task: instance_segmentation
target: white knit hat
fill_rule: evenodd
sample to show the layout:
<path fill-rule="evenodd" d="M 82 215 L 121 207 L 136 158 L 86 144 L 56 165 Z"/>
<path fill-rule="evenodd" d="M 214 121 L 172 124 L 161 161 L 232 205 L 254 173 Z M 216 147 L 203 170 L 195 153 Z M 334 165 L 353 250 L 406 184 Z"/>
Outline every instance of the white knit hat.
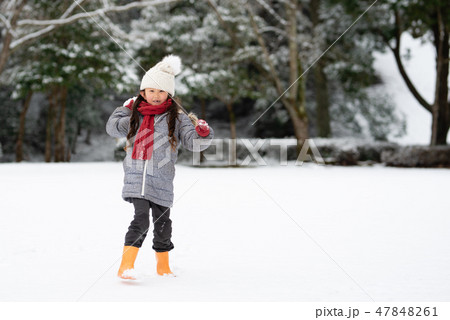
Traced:
<path fill-rule="evenodd" d="M 180 57 L 173 55 L 168 55 L 160 62 L 146 72 L 141 81 L 140 90 L 144 90 L 146 88 L 151 88 L 163 90 L 167 92 L 173 96 L 175 93 L 175 76 L 181 72 L 181 61 Z"/>

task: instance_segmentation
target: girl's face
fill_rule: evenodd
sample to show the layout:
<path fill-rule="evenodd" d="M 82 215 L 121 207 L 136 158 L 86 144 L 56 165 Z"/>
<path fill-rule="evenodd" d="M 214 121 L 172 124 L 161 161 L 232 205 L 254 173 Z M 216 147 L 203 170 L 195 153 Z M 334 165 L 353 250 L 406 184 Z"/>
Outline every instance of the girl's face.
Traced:
<path fill-rule="evenodd" d="M 166 101 L 168 97 L 168 93 L 162 90 L 158 89 L 151 88 L 147 88 L 141 91 L 142 98 L 143 97 L 149 104 L 154 105 L 159 105 Z"/>

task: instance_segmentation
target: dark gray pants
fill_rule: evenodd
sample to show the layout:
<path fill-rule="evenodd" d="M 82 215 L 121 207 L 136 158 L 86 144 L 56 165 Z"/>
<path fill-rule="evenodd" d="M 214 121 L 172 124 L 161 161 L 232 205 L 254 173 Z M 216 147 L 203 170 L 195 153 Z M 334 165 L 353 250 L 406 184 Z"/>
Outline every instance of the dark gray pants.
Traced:
<path fill-rule="evenodd" d="M 150 225 L 149 216 L 149 212 L 151 208 L 154 227 L 153 232 L 153 249 L 158 252 L 163 252 L 172 250 L 175 247 L 171 241 L 172 227 L 172 222 L 170 219 L 170 208 L 158 205 L 145 199 L 133 198 L 132 200 L 135 210 L 134 218 L 129 227 L 125 237 L 125 246 L 132 246 L 140 248 L 147 235 Z"/>

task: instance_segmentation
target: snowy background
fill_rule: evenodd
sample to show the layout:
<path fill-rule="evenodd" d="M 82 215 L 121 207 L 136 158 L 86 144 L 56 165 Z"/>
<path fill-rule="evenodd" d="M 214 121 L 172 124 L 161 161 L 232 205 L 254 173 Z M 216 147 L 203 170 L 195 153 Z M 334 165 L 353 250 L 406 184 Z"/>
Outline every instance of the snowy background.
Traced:
<path fill-rule="evenodd" d="M 375 58 L 375 62 L 374 66 L 384 82 L 381 86 L 383 91 L 389 96 L 393 97 L 394 103 L 398 110 L 406 116 L 407 126 L 407 132 L 402 138 L 392 138 L 392 140 L 402 144 L 412 144 L 429 145 L 431 136 L 431 114 L 422 107 L 413 96 L 407 87 L 399 72 L 392 52 L 388 51 L 384 53 L 374 53 Z M 409 61 L 405 60 L 405 67 L 409 76 L 418 89 L 420 93 L 429 103 L 433 103 L 435 86 L 435 52 L 433 46 L 429 43 L 422 43 L 421 40 L 413 39 L 409 34 L 405 33 L 402 38 L 402 54 L 406 54 L 409 48 L 411 53 L 411 57 Z M 447 138 L 447 142 L 450 143 L 450 138 Z"/>
<path fill-rule="evenodd" d="M 2 73 L 0 128 L 0 248 L 0 303 L 3 316 L 15 320 L 22 311 L 29 311 L 25 318 L 64 318 L 139 319 L 142 315 L 169 320 L 170 311 L 183 312 L 176 318 L 199 318 L 199 311 L 215 319 L 242 318 L 242 302 L 262 301 L 244 318 L 311 319 L 298 313 L 300 303 L 278 305 L 265 301 L 316 302 L 320 309 L 345 300 L 358 307 L 369 301 L 385 304 L 436 305 L 435 301 L 450 301 L 449 206 L 448 191 L 449 169 L 393 168 L 367 161 L 353 167 L 323 166 L 312 164 L 279 166 L 273 158 L 269 166 L 237 168 L 197 168 L 178 163 L 175 181 L 175 202 L 172 210 L 174 250 L 170 254 L 171 267 L 177 277 L 157 277 L 150 235 L 140 250 L 135 266 L 140 280 L 126 282 L 117 277 L 125 233 L 133 216 L 133 207 L 121 199 L 123 176 L 122 163 L 113 161 L 117 141 L 104 133 L 104 123 L 111 111 L 129 97 L 124 91 L 134 91 L 142 74 L 136 63 L 149 68 L 170 51 L 181 55 L 185 66 L 184 87 L 177 83 L 177 94 L 186 93 L 184 104 L 199 114 L 201 105 L 198 101 L 206 92 L 205 101 L 231 95 L 236 78 L 242 100 L 237 106 L 237 137 L 293 137 L 283 126 L 290 124 L 281 107 L 271 121 L 280 117 L 280 129 L 275 121 L 260 122 L 253 130 L 249 124 L 279 95 L 258 76 L 246 78 L 250 60 L 259 61 L 259 68 L 265 69 L 249 19 L 249 14 L 235 1 L 217 1 L 218 12 L 238 33 L 236 43 L 220 24 L 210 2 L 186 1 L 180 5 L 148 6 L 143 10 L 101 15 L 57 28 L 45 36 L 45 28 L 32 23 L 61 15 L 66 6 L 54 6 L 54 0 L 28 1 L 10 34 L 14 37 L 9 46 L 6 35 L 21 2 L 12 0 L 0 2 L 2 33 L 0 45 L 13 48 Z M 431 133 L 431 115 L 415 100 L 402 79 L 391 52 L 372 52 L 372 48 L 386 45 L 378 40 L 372 43 L 373 27 L 390 25 L 394 14 L 385 6 L 371 11 L 324 56 L 331 106 L 335 108 L 333 135 L 327 142 L 350 152 L 357 143 L 374 144 L 371 137 L 386 138 L 403 145 L 429 145 Z M 326 50 L 326 44 L 339 38 L 365 4 L 356 1 L 348 13 L 339 1 L 332 8 L 324 1 L 316 8 L 320 23 L 314 27 L 314 0 L 299 10 L 298 56 L 305 67 Z M 406 33 L 419 24 L 429 32 L 420 38 L 430 38 L 430 19 L 423 20 L 421 5 L 432 8 L 431 1 L 404 2 L 418 13 L 406 18 L 401 50 L 407 72 L 418 90 L 431 105 L 435 89 L 435 51 L 432 44 L 413 39 Z M 287 82 L 288 38 L 283 35 L 284 21 L 291 21 L 279 1 L 253 1 L 254 5 L 280 79 Z M 52 115 L 48 97 L 61 94 L 60 112 L 65 105 L 67 118 L 61 117 L 61 141 L 78 141 L 69 163 L 44 163 L 44 143 Z M 204 114 L 219 138 L 231 135 L 223 102 L 212 101 Z M 28 110 L 22 102 L 32 88 L 35 93 L 26 116 L 22 163 L 14 163 L 20 110 Z M 311 136 L 317 136 L 316 112 L 313 107 L 319 77 L 311 74 L 305 76 Z M 393 137 L 401 121 L 383 122 L 391 107 L 407 123 L 406 134 L 400 138 Z M 89 11 L 123 1 L 83 1 Z M 203 301 L 236 301 L 241 308 L 235 313 L 230 304 L 191 303 Z M 87 305 L 105 309 L 80 315 L 76 311 Z M 244 68 L 235 76 L 229 67 L 242 59 Z M 80 4 L 69 1 L 72 14 L 84 14 Z M 246 81 L 257 83 L 257 92 L 244 92 Z M 58 125 L 55 121 L 52 148 L 57 147 Z M 353 114 L 360 121 L 362 136 L 351 120 Z M 382 133 L 370 131 L 374 123 L 381 123 Z M 155 305 L 159 300 L 189 303 Z M 276 305 L 278 310 L 269 314 L 263 307 Z M 251 113 L 245 103 L 258 99 Z M 376 77 L 372 72 L 371 53 L 375 58 Z M 365 83 L 365 72 L 372 79 L 383 80 Z M 151 303 L 124 305 L 115 301 Z M 15 47 L 25 36 L 32 40 Z M 353 102 L 355 92 L 364 105 Z M 349 78 L 356 80 L 349 88 L 345 84 Z M 59 303 L 96 301 L 112 303 Z M 345 74 L 357 70 L 356 78 Z M 99 28 L 113 36 L 114 43 Z M 359 119 L 364 113 L 375 117 Z M 196 309 L 190 314 L 185 311 L 188 307 Z M 100 96 L 107 91 L 107 102 Z M 39 302 L 24 305 L 15 302 Z"/>
<path fill-rule="evenodd" d="M 383 82 L 375 88 L 376 92 L 383 92 L 394 100 L 394 104 L 398 113 L 402 114 L 406 119 L 407 126 L 405 135 L 399 138 L 391 136 L 390 141 L 396 142 L 402 145 L 429 145 L 431 137 L 431 114 L 420 105 L 410 92 L 399 72 L 393 55 L 389 50 L 384 53 L 374 52 L 375 62 L 374 66 Z M 423 43 L 419 40 L 413 39 L 410 35 L 405 33 L 402 39 L 402 51 L 405 55 L 409 50 L 411 53 L 411 58 L 405 61 L 405 67 L 411 79 L 425 99 L 431 103 L 434 95 L 435 80 L 434 47 L 429 43 Z M 111 161 L 114 159 L 112 149 L 114 149 L 116 142 L 105 134 L 92 137 L 92 145 L 80 144 L 76 154 L 72 155 L 72 161 L 78 162 L 81 161 Z M 227 124 L 223 123 L 225 129 L 219 130 L 216 129 L 216 136 L 225 137 L 229 137 L 229 129 Z M 341 143 L 351 144 L 353 139 L 342 139 Z M 450 135 L 447 140 L 450 144 Z M 214 126 L 213 121 L 210 125 Z"/>
<path fill-rule="evenodd" d="M 375 60 L 375 67 L 383 82 L 375 88 L 376 92 L 383 92 L 388 96 L 393 98 L 398 113 L 404 115 L 407 123 L 406 134 L 399 138 L 391 136 L 389 140 L 404 145 L 429 145 L 431 137 L 431 114 L 422 107 L 412 95 L 406 86 L 403 79 L 398 71 L 393 55 L 389 50 L 384 53 L 374 52 Z M 435 68 L 434 61 L 434 49 L 430 43 L 423 43 L 419 40 L 416 40 L 407 34 L 402 37 L 402 51 L 405 55 L 409 49 L 411 52 L 411 59 L 405 62 L 405 67 L 412 81 L 416 84 L 418 89 L 427 101 L 432 102 L 434 89 Z M 116 145 L 116 141 L 104 133 L 102 134 L 93 136 L 91 145 L 80 143 L 77 149 L 77 153 L 72 155 L 72 162 L 111 161 L 115 159 L 112 151 Z M 224 129 L 215 127 L 216 137 L 229 137 L 229 131 L 228 124 L 222 122 Z M 345 139 L 340 138 L 338 143 L 350 146 L 355 143 L 354 139 Z M 31 161 L 44 161 L 37 158 Z M 216 123 L 212 122 L 210 124 L 214 127 Z M 450 143 L 450 137 L 446 140 Z"/>
<path fill-rule="evenodd" d="M 402 169 L 381 167 L 326 167 L 313 164 L 231 169 L 222 168 L 208 169 L 178 166 L 175 181 L 175 202 L 172 212 L 174 249 L 171 253 L 171 268 L 177 277 L 160 277 L 156 275 L 154 255 L 149 237 L 139 252 L 135 266 L 141 281 L 125 282 L 116 277 L 120 261 L 124 236 L 133 214 L 132 206 L 121 199 L 122 168 L 120 163 L 98 163 L 58 164 L 1 164 L 0 240 L 2 244 L 0 300 L 5 301 L 373 301 L 448 301 L 450 297 L 450 257 L 448 250 L 450 224 L 448 190 L 450 171 L 443 169 Z"/>
<path fill-rule="evenodd" d="M 110 162 L 57 164 L 29 163 L 0 165 L 0 213 L 0 240 L 3 244 L 0 262 L 0 271 L 4 276 L 0 288 L 0 301 L 442 301 L 448 301 L 450 297 L 450 257 L 448 250 L 450 224 L 448 190 L 450 171 L 443 169 L 404 169 L 380 167 L 326 167 L 313 164 L 232 169 L 218 168 L 213 169 L 195 168 L 178 165 L 175 186 L 176 199 L 172 212 L 175 248 L 171 253 L 171 265 L 176 277 L 160 277 L 156 275 L 154 256 L 149 238 L 140 251 L 135 265 L 141 279 L 135 282 L 124 282 L 116 277 L 125 233 L 133 214 L 132 206 L 121 199 L 122 173 L 121 163 Z M 376 67 L 385 82 L 384 87 L 408 120 L 407 136 L 397 140 L 401 144 L 429 144 L 431 117 L 412 97 L 399 75 L 391 53 L 376 54 Z M 431 100 L 434 84 L 427 80 L 432 79 L 434 66 L 425 64 L 433 54 L 431 47 L 405 37 L 404 42 L 415 54 L 407 65 L 411 77 L 427 99 Z M 92 145 L 81 147 L 72 161 L 111 161 L 115 140 L 101 135 L 94 139 Z"/>

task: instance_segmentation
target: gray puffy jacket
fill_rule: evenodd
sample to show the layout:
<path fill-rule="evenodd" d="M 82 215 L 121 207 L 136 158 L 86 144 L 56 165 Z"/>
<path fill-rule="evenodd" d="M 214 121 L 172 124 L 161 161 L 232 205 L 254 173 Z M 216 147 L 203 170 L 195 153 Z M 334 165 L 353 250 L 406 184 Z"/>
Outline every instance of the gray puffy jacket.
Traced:
<path fill-rule="evenodd" d="M 154 142 L 152 155 L 150 160 L 140 160 L 132 159 L 132 152 L 134 144 L 127 148 L 126 156 L 123 162 L 124 174 L 124 184 L 122 195 L 124 200 L 131 202 L 131 198 L 143 198 L 163 206 L 168 207 L 172 206 L 174 197 L 173 190 L 173 182 L 175 174 L 175 164 L 180 144 L 190 151 L 202 151 L 208 148 L 214 135 L 214 131 L 210 127 L 210 134 L 206 137 L 202 137 L 198 135 L 193 124 L 187 115 L 183 113 L 179 113 L 174 134 L 177 141 L 177 148 L 173 151 L 169 141 L 168 132 L 167 113 L 155 115 L 154 132 Z M 126 137 L 128 135 L 131 110 L 126 107 L 117 107 L 110 117 L 106 125 L 106 130 L 109 135 L 116 138 Z M 130 139 L 134 142 L 135 138 Z M 141 124 L 143 119 L 141 115 Z"/>

